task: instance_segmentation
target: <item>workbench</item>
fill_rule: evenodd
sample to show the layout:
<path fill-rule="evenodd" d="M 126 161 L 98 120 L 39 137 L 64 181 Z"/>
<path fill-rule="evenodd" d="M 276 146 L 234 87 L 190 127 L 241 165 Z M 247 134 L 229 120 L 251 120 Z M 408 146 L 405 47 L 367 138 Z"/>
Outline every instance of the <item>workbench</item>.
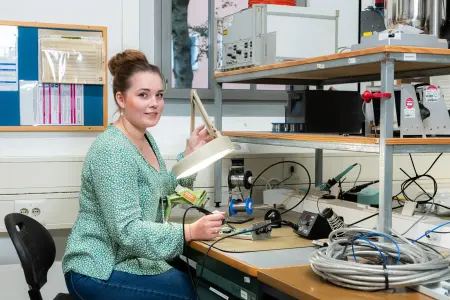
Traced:
<path fill-rule="evenodd" d="M 273 228 L 272 233 L 277 239 L 280 249 L 276 250 L 258 251 L 250 250 L 255 248 L 254 244 L 262 244 L 266 241 L 252 241 L 237 239 L 226 239 L 228 247 L 233 243 L 238 251 L 225 251 L 221 249 L 221 242 L 219 242 L 209 251 L 204 270 L 199 291 L 201 299 L 244 299 L 248 300 L 271 299 L 309 299 L 326 300 L 331 299 L 342 300 L 365 299 L 375 300 L 382 299 L 392 299 L 427 300 L 432 298 L 408 289 L 403 289 L 399 291 L 373 292 L 363 292 L 342 288 L 326 282 L 313 272 L 309 264 L 309 256 L 318 248 L 312 245 L 312 241 L 300 237 L 289 228 L 290 235 L 286 234 L 286 229 Z M 196 271 L 199 275 L 210 242 L 195 241 L 190 243 L 185 253 L 192 260 L 196 262 Z M 292 248 L 291 239 L 297 239 L 304 242 L 302 247 Z M 261 221 L 259 217 L 253 221 L 239 226 L 240 227 L 250 227 L 251 223 Z M 286 219 L 293 221 L 298 218 L 298 214 L 290 214 Z M 276 230 L 283 230 L 284 234 L 278 234 Z M 281 249 L 288 243 L 288 249 Z M 246 245 L 250 251 L 244 251 Z"/>

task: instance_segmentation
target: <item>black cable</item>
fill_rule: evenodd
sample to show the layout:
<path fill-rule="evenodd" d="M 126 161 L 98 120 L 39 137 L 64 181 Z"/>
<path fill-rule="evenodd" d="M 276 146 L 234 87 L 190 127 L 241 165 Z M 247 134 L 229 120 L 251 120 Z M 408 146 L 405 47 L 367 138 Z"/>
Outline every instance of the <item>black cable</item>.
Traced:
<path fill-rule="evenodd" d="M 282 215 L 292 210 L 301 204 L 307 196 L 308 195 L 311 188 L 311 184 L 312 184 L 310 175 L 306 167 L 303 165 L 297 162 L 293 161 L 280 161 L 269 166 L 262 171 L 255 179 L 250 189 L 250 198 L 252 198 L 252 195 L 254 184 L 264 172 L 273 167 L 279 164 L 289 163 L 290 164 L 294 164 L 298 165 L 304 169 L 308 177 L 308 188 L 303 198 L 295 205 L 289 209 L 282 212 L 281 211 L 281 215 Z"/>
<path fill-rule="evenodd" d="M 434 203 L 435 206 L 437 206 L 450 210 L 450 207 L 446 206 L 445 206 L 441 204 Z"/>
<path fill-rule="evenodd" d="M 253 190 L 253 188 L 256 182 L 261 176 L 264 172 L 273 167 L 280 164 L 290 163 L 292 164 L 296 164 L 302 167 L 306 172 L 308 176 L 309 180 L 309 184 L 311 184 L 309 173 L 305 167 L 301 164 L 297 162 L 293 161 L 281 161 L 272 164 L 267 167 L 261 172 L 256 176 L 255 180 L 253 180 L 253 183 L 250 189 L 250 198 L 252 198 Z"/>
<path fill-rule="evenodd" d="M 399 194 L 402 194 L 406 200 L 411 201 L 415 201 L 406 195 L 406 190 L 411 184 L 415 183 L 425 194 L 429 196 L 429 199 L 422 201 L 416 201 L 419 203 L 426 203 L 432 200 L 436 194 L 437 192 L 437 182 L 432 176 L 428 175 L 428 173 L 436 163 L 443 154 L 444 153 L 440 153 L 429 167 L 424 174 L 420 175 L 417 173 L 413 159 L 410 153 L 409 156 L 416 176 L 412 177 L 410 177 L 401 167 L 400 170 L 409 178 L 401 184 L 401 191 L 392 198 L 394 199 L 398 199 Z M 430 197 L 429 193 L 428 193 L 415 181 L 423 177 L 430 178 L 433 182 L 434 192 L 432 197 Z"/>
<path fill-rule="evenodd" d="M 288 226 L 292 228 L 293 230 L 298 231 L 299 226 L 296 224 L 290 221 L 286 220 L 282 220 L 281 223 L 281 225 Z"/>
<path fill-rule="evenodd" d="M 419 175 L 412 177 L 409 176 L 404 170 L 400 168 L 400 170 L 409 178 L 403 182 L 402 181 L 401 188 L 401 193 L 407 201 L 411 201 L 419 203 L 426 203 L 430 201 L 434 198 L 436 194 L 438 189 L 436 180 L 431 176 L 427 174 Z M 414 183 L 425 193 L 423 194 L 428 196 L 428 200 L 419 201 L 415 201 L 409 197 L 406 193 L 406 189 L 410 184 Z M 423 177 L 425 177 L 431 179 L 433 183 L 433 193 L 430 197 L 430 194 L 423 189 L 420 184 L 419 184 L 415 181 Z"/>
<path fill-rule="evenodd" d="M 263 228 L 276 223 L 278 221 L 276 221 L 269 223 L 265 223 L 265 224 L 255 228 L 241 230 L 235 233 L 224 236 L 211 243 L 205 253 L 202 263 L 200 273 L 197 277 L 197 280 L 195 284 L 194 291 L 195 291 L 194 296 L 196 292 L 197 294 L 197 290 L 199 282 L 202 276 L 208 254 L 215 244 L 227 238 L 238 235 L 244 233 L 252 232 Z"/>
<path fill-rule="evenodd" d="M 378 215 L 380 213 L 376 213 L 372 215 L 371 215 L 360 220 L 346 226 L 350 227 L 367 220 Z M 398 207 L 393 207 L 392 210 L 397 209 L 402 207 L 404 206 L 396 206 Z"/>
<path fill-rule="evenodd" d="M 290 179 L 293 175 L 293 172 L 292 174 L 283 180 L 273 186 L 272 188 L 274 188 L 285 182 Z"/>
<path fill-rule="evenodd" d="M 353 223 L 346 226 L 350 227 L 367 220 L 378 215 L 380 213 L 376 213 L 374 214 L 369 216 Z M 399 206 L 395 207 L 392 208 L 392 210 L 400 208 L 401 208 L 405 205 L 400 204 L 400 203 L 397 199 L 397 202 L 399 202 Z M 450 210 L 450 207 L 448 207 L 438 204 L 435 203 L 434 205 L 439 206 L 446 208 Z"/>
<path fill-rule="evenodd" d="M 350 236 L 347 242 L 346 242 L 342 252 L 340 255 L 340 259 L 343 260 L 344 260 L 344 255 L 349 245 L 353 244 L 354 237 L 359 233 L 357 233 L 355 234 L 350 238 Z M 347 260 L 346 258 L 345 260 Z M 352 246 L 353 248 L 353 245 Z"/>
<path fill-rule="evenodd" d="M 187 270 L 192 286 L 194 290 L 193 291 L 194 295 L 196 294 L 196 290 L 194 289 L 195 285 L 194 280 L 190 271 L 189 256 L 188 252 L 189 246 L 186 245 L 185 231 L 184 230 L 185 224 L 185 220 L 187 213 L 190 209 L 196 209 L 196 207 L 194 206 L 189 206 L 185 211 L 183 215 L 182 221 L 183 233 L 183 238 L 184 246 L 186 246 L 187 247 L 184 247 L 185 256 L 186 258 Z M 200 298 L 198 294 L 197 296 L 198 300 L 200 300 Z"/>
<path fill-rule="evenodd" d="M 408 240 L 413 241 L 418 244 L 431 250 L 439 255 L 443 258 L 445 257 L 438 251 L 434 248 L 424 243 L 418 241 L 414 241 L 416 240 L 414 239 L 407 238 Z"/>
<path fill-rule="evenodd" d="M 432 203 L 431 205 L 437 206 L 450 210 L 450 207 L 440 204 L 436 203 Z M 402 206 L 398 200 L 397 200 L 402 207 L 403 205 Z M 418 202 L 419 204 L 421 203 L 419 202 Z"/>
<path fill-rule="evenodd" d="M 239 192 L 242 198 L 242 201 L 245 201 L 244 195 L 243 195 L 240 184 L 239 185 L 239 181 L 238 180 L 237 184 Z"/>
<path fill-rule="evenodd" d="M 414 161 L 413 161 L 411 153 L 409 153 L 409 155 L 412 165 L 414 171 L 416 176 L 418 176 L 418 174 L 415 167 Z"/>
<path fill-rule="evenodd" d="M 443 154 L 444 153 L 440 153 L 436 159 L 435 159 L 431 165 L 424 174 L 427 174 L 438 160 Z"/>

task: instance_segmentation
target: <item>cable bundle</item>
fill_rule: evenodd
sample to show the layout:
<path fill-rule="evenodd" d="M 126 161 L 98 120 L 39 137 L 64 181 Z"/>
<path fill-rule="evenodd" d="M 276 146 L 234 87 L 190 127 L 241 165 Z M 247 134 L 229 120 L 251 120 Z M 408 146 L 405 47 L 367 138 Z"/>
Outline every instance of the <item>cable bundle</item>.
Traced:
<path fill-rule="evenodd" d="M 296 6 L 296 0 L 249 0 L 248 3 L 249 8 L 256 4 L 268 4 L 281 5 L 292 6 Z"/>
<path fill-rule="evenodd" d="M 330 233 L 327 247 L 318 249 L 310 256 L 310 263 L 314 272 L 323 278 L 339 286 L 358 290 L 371 291 L 420 285 L 437 282 L 450 279 L 450 272 L 448 256 L 444 258 L 439 252 L 412 243 L 400 235 L 392 231 L 395 237 L 361 228 L 341 228 Z M 371 239 L 373 237 L 383 237 L 385 241 L 381 242 Z M 348 261 L 346 257 L 353 257 L 354 261 Z"/>

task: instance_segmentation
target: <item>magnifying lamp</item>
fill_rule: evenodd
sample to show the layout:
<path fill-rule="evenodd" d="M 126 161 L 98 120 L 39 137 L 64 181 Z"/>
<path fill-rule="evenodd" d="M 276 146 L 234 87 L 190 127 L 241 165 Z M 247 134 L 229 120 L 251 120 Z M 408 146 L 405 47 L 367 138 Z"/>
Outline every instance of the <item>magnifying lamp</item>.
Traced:
<path fill-rule="evenodd" d="M 172 170 L 178 180 L 179 179 L 184 178 L 194 174 L 224 157 L 235 150 L 235 148 L 229 137 L 221 135 L 221 134 L 214 126 L 210 120 L 208 115 L 195 89 L 191 89 L 191 117 L 190 132 L 193 133 L 195 126 L 195 107 L 197 107 L 207 130 L 212 138 L 212 140 L 188 155 L 175 164 Z"/>

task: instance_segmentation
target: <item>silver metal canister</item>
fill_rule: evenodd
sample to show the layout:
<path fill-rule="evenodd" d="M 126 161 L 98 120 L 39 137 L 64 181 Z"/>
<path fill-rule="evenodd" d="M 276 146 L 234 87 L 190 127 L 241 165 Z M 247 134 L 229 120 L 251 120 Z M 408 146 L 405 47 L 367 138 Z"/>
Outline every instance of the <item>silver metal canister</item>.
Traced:
<path fill-rule="evenodd" d="M 430 13 L 431 9 L 431 5 L 433 0 L 385 0 L 385 8 L 384 12 L 385 16 L 385 22 L 386 28 L 392 28 L 398 24 L 408 25 L 417 28 L 426 32 L 427 34 L 429 31 L 429 25 L 428 27 Z"/>

